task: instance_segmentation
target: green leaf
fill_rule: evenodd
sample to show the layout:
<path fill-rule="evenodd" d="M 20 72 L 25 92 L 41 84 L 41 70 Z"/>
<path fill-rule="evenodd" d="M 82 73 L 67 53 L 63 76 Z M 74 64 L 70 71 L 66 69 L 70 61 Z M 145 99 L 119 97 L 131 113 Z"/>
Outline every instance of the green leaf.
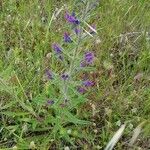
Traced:
<path fill-rule="evenodd" d="M 3 115 L 15 117 L 16 116 L 24 116 L 30 114 L 26 112 L 16 112 L 6 111 L 2 111 L 4 112 L 0 112 L 0 114 L 4 114 Z"/>
<path fill-rule="evenodd" d="M 67 121 L 70 122 L 74 123 L 75 124 L 86 125 L 92 123 L 89 121 L 81 120 L 77 118 L 68 111 L 66 111 L 64 110 L 63 112 L 66 117 L 67 117 Z"/>

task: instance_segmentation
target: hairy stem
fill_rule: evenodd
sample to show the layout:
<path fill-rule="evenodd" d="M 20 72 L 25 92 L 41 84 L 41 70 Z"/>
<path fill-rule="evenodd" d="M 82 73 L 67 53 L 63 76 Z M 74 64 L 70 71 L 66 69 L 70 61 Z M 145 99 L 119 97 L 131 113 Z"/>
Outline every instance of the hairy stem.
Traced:
<path fill-rule="evenodd" d="M 80 27 L 80 32 L 78 36 L 76 47 L 76 48 L 74 49 L 73 56 L 69 69 L 68 76 L 69 74 L 69 78 L 66 82 L 65 80 L 64 87 L 64 102 L 66 102 L 66 100 L 69 100 L 68 95 L 68 88 L 69 82 L 72 78 L 72 75 L 74 71 L 75 65 L 75 61 L 78 56 L 78 52 L 79 48 L 82 38 L 82 34 L 81 25 Z M 86 10 L 82 12 L 84 12 L 81 20 L 84 21 L 85 20 L 89 5 L 89 3 L 87 3 L 87 5 L 85 9 Z"/>

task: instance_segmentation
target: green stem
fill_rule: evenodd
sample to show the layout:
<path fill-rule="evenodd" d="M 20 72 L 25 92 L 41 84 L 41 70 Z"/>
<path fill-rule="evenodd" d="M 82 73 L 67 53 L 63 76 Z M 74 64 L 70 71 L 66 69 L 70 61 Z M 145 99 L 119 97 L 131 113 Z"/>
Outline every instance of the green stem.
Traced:
<path fill-rule="evenodd" d="M 68 90 L 69 81 L 71 80 L 73 72 L 74 72 L 75 65 L 75 61 L 78 56 L 77 54 L 78 54 L 79 47 L 82 39 L 80 38 L 82 38 L 82 34 L 81 27 L 79 28 L 80 32 L 78 36 L 78 40 L 76 46 L 75 50 L 74 48 L 73 56 L 69 69 L 68 76 L 69 74 L 69 79 L 68 80 L 64 82 L 64 99 L 65 97 L 64 101 L 65 103 L 66 101 L 65 100 L 68 100 L 68 94 L 67 96 Z M 83 16 L 81 20 L 83 20 L 84 21 L 86 17 L 86 14 L 88 13 L 86 13 L 88 9 L 89 5 L 89 4 L 88 2 L 84 12 Z"/>

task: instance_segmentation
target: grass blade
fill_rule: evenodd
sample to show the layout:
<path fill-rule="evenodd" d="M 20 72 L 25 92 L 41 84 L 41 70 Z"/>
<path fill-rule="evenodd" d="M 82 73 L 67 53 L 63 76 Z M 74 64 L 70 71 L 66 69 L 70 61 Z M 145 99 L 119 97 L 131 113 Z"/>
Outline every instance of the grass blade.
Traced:
<path fill-rule="evenodd" d="M 124 125 L 126 124 L 122 125 L 112 138 L 109 142 L 105 149 L 103 150 L 112 150 L 116 144 L 119 140 L 122 135 L 126 125 Z"/>

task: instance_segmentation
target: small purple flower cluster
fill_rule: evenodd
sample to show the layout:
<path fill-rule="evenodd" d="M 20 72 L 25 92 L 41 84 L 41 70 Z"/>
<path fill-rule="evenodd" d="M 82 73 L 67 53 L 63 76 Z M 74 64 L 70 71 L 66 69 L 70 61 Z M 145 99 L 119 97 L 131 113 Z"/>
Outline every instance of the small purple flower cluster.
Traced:
<path fill-rule="evenodd" d="M 87 80 L 83 82 L 83 86 L 88 87 L 92 87 L 94 84 L 94 82 L 89 80 Z"/>
<path fill-rule="evenodd" d="M 73 42 L 72 41 L 70 36 L 66 31 L 64 34 L 64 42 L 69 43 Z"/>
<path fill-rule="evenodd" d="M 77 91 L 82 94 L 84 94 L 86 91 L 86 89 L 80 86 L 80 87 L 77 88 Z"/>
<path fill-rule="evenodd" d="M 94 82 L 90 80 L 86 80 L 82 82 L 82 86 L 79 86 L 77 89 L 78 92 L 82 94 L 84 94 L 87 90 L 89 88 L 94 86 Z"/>
<path fill-rule="evenodd" d="M 94 58 L 94 54 L 91 52 L 86 52 L 85 55 L 85 60 L 86 64 L 90 64 L 89 65 L 93 63 Z"/>
<path fill-rule="evenodd" d="M 92 64 L 94 60 L 94 56 L 93 52 L 86 52 L 84 55 L 84 59 L 81 61 L 80 66 L 83 67 L 87 66 Z"/>
<path fill-rule="evenodd" d="M 52 47 L 54 50 L 56 54 L 61 54 L 62 53 L 62 49 L 58 44 L 54 43 L 52 46 Z"/>
<path fill-rule="evenodd" d="M 80 22 L 76 17 L 74 11 L 71 15 L 67 12 L 66 11 L 65 18 L 69 23 L 76 25 L 79 25 L 80 23 Z"/>
<path fill-rule="evenodd" d="M 55 53 L 61 61 L 63 60 L 62 49 L 59 45 L 59 44 L 54 43 L 52 46 L 53 50 L 55 51 Z"/>

